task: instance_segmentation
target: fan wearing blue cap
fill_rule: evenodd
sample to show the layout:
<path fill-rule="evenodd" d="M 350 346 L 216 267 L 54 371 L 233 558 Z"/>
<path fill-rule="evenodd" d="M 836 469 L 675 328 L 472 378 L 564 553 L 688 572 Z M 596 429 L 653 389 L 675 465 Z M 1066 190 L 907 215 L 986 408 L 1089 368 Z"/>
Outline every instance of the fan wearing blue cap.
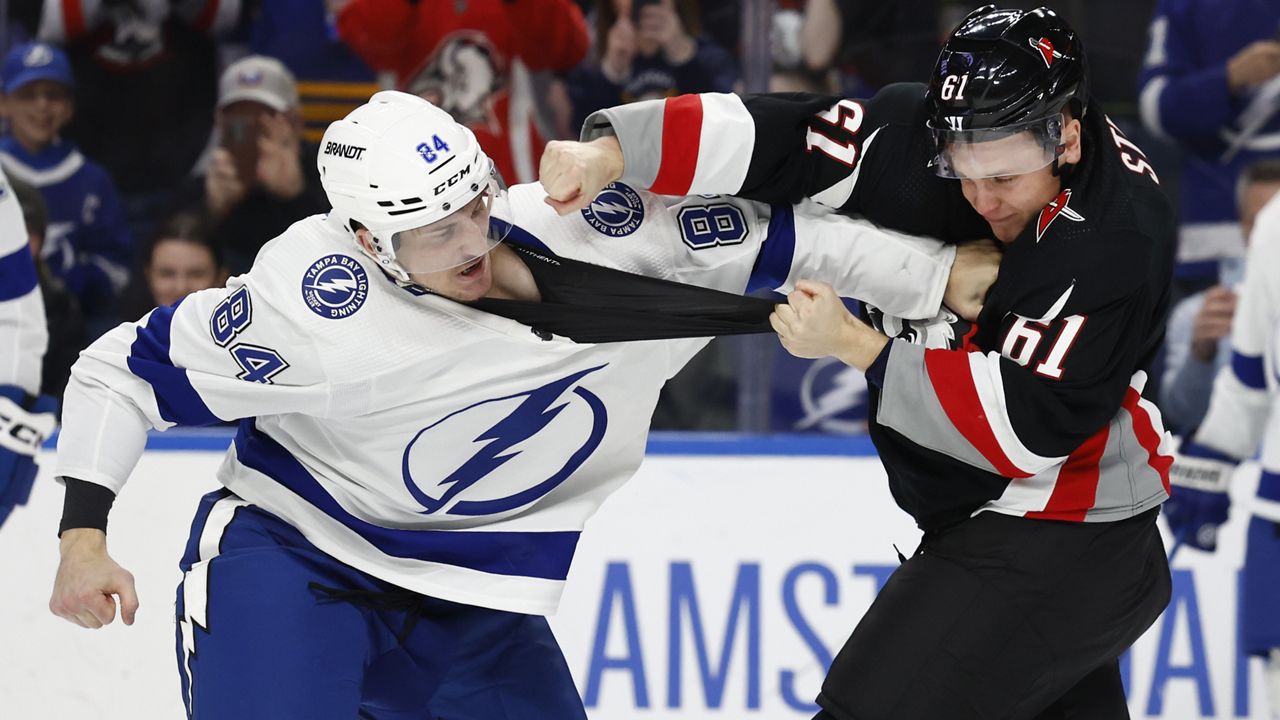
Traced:
<path fill-rule="evenodd" d="M 49 226 L 42 254 L 49 269 L 63 281 L 85 312 L 88 335 L 86 342 L 119 322 L 119 295 L 128 281 L 133 246 L 114 182 L 103 167 L 85 157 L 74 144 L 62 138 L 60 134 L 73 117 L 75 83 L 70 62 L 61 48 L 45 43 L 26 43 L 10 49 L 2 66 L 3 114 L 9 130 L 0 140 L 0 163 L 8 175 L 39 188 L 49 209 Z"/>

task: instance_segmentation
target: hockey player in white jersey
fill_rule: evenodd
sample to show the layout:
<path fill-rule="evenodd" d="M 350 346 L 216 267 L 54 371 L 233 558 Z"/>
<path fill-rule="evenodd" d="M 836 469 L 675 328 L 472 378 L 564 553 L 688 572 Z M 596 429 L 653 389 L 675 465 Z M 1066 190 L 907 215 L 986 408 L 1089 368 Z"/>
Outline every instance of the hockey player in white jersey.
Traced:
<path fill-rule="evenodd" d="M 1272 718 L 1280 719 L 1280 615 L 1276 611 L 1276 599 L 1280 594 L 1280 196 L 1274 197 L 1259 214 L 1250 239 L 1249 253 L 1231 333 L 1232 362 L 1220 370 L 1215 378 L 1208 414 L 1193 438 L 1183 444 L 1171 469 L 1172 497 L 1165 505 L 1165 514 L 1177 542 L 1208 551 L 1216 549 L 1217 527 L 1227 519 L 1229 509 L 1228 484 L 1239 462 L 1252 458 L 1261 449 L 1261 474 L 1248 529 L 1241 606 L 1241 639 L 1244 652 L 1268 658 L 1267 683 Z"/>
<path fill-rule="evenodd" d="M 40 395 L 41 363 L 48 341 L 43 302 L 20 205 L 4 173 L 0 170 L 0 526 L 15 507 L 26 503 L 30 494 L 37 470 L 34 458 L 44 440 L 54 430 L 56 401 L 49 397 Z"/>
<path fill-rule="evenodd" d="M 178 660 L 188 712 L 199 718 L 586 718 L 567 667 L 542 615 L 554 612 L 583 524 L 603 500 L 638 468 L 658 390 L 713 334 L 765 331 L 772 303 L 738 295 L 754 285 L 788 289 L 793 277 L 818 277 L 903 317 L 932 317 L 945 295 L 955 249 L 839 217 L 813 218 L 730 198 L 689 198 L 675 205 L 615 183 L 582 213 L 562 219 L 536 184 L 500 191 L 470 131 L 418 97 L 386 91 L 327 129 L 318 160 L 332 212 L 300 221 L 262 250 L 251 272 L 111 331 L 83 353 L 65 395 L 67 422 L 59 441 L 57 474 L 67 485 L 58 573 L 50 609 L 74 623 L 95 628 L 114 621 L 117 595 L 126 625 L 139 607 L 132 579 L 106 552 L 106 513 L 143 450 L 147 429 L 240 420 L 239 431 L 217 476 L 225 488 L 205 497 L 193 523 L 177 597 Z"/>

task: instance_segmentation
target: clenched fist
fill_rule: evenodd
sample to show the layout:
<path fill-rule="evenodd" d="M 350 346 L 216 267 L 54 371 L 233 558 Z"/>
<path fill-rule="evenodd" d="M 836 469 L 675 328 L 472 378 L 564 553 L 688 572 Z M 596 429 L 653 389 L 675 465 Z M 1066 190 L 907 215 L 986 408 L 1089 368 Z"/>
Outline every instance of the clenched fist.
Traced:
<path fill-rule="evenodd" d="M 622 177 L 624 162 L 621 146 L 615 137 L 606 136 L 586 143 L 574 141 L 552 141 L 547 144 L 540 162 L 539 178 L 547 194 L 546 202 L 562 216 L 585 208 L 606 185 Z"/>

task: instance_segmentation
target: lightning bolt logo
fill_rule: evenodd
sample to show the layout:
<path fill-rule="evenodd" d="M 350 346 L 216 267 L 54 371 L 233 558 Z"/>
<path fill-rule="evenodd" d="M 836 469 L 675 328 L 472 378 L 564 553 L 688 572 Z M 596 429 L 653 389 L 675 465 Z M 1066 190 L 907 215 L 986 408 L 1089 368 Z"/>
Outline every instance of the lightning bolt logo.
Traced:
<path fill-rule="evenodd" d="M 354 291 L 357 287 L 357 283 L 354 278 L 346 277 L 320 280 L 308 286 L 308 287 L 317 291 L 338 293 Z"/>
<path fill-rule="evenodd" d="M 625 205 L 614 202 L 607 202 L 598 199 L 591 202 L 590 207 L 591 211 L 598 216 L 602 215 L 611 215 L 623 220 L 630 216 L 632 210 Z"/>
<path fill-rule="evenodd" d="M 438 513 L 459 495 L 522 453 L 518 446 L 539 434 L 576 398 L 583 400 L 591 410 L 594 421 L 588 438 L 559 470 L 532 487 L 506 497 L 490 500 L 457 501 L 445 512 L 455 515 L 485 515 L 521 506 L 545 494 L 569 476 L 592 454 L 602 439 L 608 418 L 602 401 L 591 392 L 575 385 L 582 378 L 606 366 L 602 365 L 574 373 L 528 392 L 486 400 L 450 414 L 420 431 L 407 446 L 402 459 L 402 475 L 406 487 L 415 500 L 425 508 L 424 514 Z M 525 398 L 508 415 L 477 435 L 471 442 L 480 445 L 472 456 L 437 483 L 436 487 L 446 489 L 438 498 L 425 492 L 412 477 L 409 455 L 421 438 L 436 427 L 481 405 L 518 398 Z M 568 394 L 570 399 L 561 401 Z"/>

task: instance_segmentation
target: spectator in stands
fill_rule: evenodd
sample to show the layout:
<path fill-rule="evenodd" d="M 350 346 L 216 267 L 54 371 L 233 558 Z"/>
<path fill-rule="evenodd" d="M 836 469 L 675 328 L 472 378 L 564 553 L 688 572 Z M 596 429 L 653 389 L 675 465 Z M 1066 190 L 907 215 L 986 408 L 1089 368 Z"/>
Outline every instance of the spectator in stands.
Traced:
<path fill-rule="evenodd" d="M 328 211 L 329 206 L 320 183 L 316 164 L 317 148 L 302 140 L 297 91 L 293 75 L 277 60 L 261 56 L 248 56 L 230 65 L 221 76 L 216 118 L 219 145 L 213 150 L 206 173 L 188 184 L 177 207 L 207 213 L 212 225 L 212 237 L 223 250 L 232 275 L 247 271 L 261 246 L 304 217 Z"/>
<path fill-rule="evenodd" d="M 9 177 L 34 185 L 43 196 L 49 213 L 42 253 L 46 266 L 62 281 L 84 311 L 90 339 L 120 323 L 119 298 L 128 281 L 134 249 L 116 188 L 106 169 L 89 159 L 72 143 L 60 136 L 75 112 L 75 84 L 68 59 L 61 49 L 45 43 L 28 43 L 14 47 L 7 55 L 3 66 L 4 115 L 9 123 L 9 134 L 0 139 L 0 161 Z"/>
<path fill-rule="evenodd" d="M 51 273 L 41 254 L 49 222 L 48 210 L 42 195 L 33 185 L 11 177 L 9 183 L 20 205 L 36 270 L 44 306 L 49 339 L 47 348 L 43 358 L 39 393 L 57 398 L 60 409 L 63 393 L 70 376 L 70 369 L 81 351 L 92 338 L 86 337 L 84 322 L 77 299 L 67 291 L 62 281 Z"/>
<path fill-rule="evenodd" d="M 891 2 L 876 0 L 805 0 L 799 45 L 804 66 L 810 73 L 822 73 L 834 68 L 838 69 L 840 93 L 848 97 L 869 97 L 888 84 L 927 77 L 938 54 L 945 31 L 939 33 L 939 0 L 898 0 Z M 954 25 L 946 23 L 947 31 Z"/>
<path fill-rule="evenodd" d="M 700 32 L 700 14 L 697 0 L 597 0 L 595 13 L 597 46 L 596 58 L 574 70 L 568 81 L 575 112 L 575 128 L 593 111 L 619 104 L 686 93 L 713 92 L 731 92 L 738 77 L 738 67 L 728 51 Z"/>
<path fill-rule="evenodd" d="M 1219 368 L 1229 361 L 1231 354 L 1230 340 L 1232 320 L 1236 304 L 1234 288 L 1242 279 L 1243 266 L 1237 265 L 1240 271 L 1222 277 L 1220 284 L 1190 296 L 1179 302 L 1171 313 L 1165 340 L 1166 362 L 1160 398 L 1160 407 L 1167 426 L 1173 431 L 1183 434 L 1191 433 L 1198 427 L 1207 411 L 1214 378 Z M 1268 201 L 1280 191 L 1280 159 L 1259 161 L 1246 167 L 1238 179 L 1236 197 L 1240 224 L 1246 245 L 1257 214 Z"/>
<path fill-rule="evenodd" d="M 534 182 L 544 142 L 555 130 L 539 126 L 539 101 L 529 73 L 541 71 L 566 72 L 586 56 L 589 40 L 582 14 L 572 0 L 476 0 L 426 3 L 407 0 L 334 0 L 342 6 L 337 15 L 338 34 L 374 69 L 394 72 L 398 89 L 423 96 L 471 129 L 508 183 Z"/>
<path fill-rule="evenodd" d="M 1178 288 L 1186 293 L 1217 283 L 1223 260 L 1242 262 L 1244 247 L 1236 213 L 1235 182 L 1242 168 L 1261 159 L 1280 156 L 1280 58 L 1280 43 L 1274 38 L 1280 26 L 1280 3 L 1251 0 L 1159 0 L 1151 23 L 1147 51 L 1139 81 L 1139 106 L 1143 122 L 1151 132 L 1177 144 L 1184 152 L 1178 274 Z"/>
<path fill-rule="evenodd" d="M 144 263 L 147 292 L 146 305 L 136 317 L 155 307 L 172 305 L 192 293 L 204 289 L 223 286 L 227 281 L 228 273 L 219 248 L 212 240 L 207 218 L 198 213 L 186 211 L 177 213 L 160 222 L 156 233 L 151 240 Z"/>
<path fill-rule="evenodd" d="M 42 3 L 39 39 L 65 47 L 78 83 L 77 114 L 67 133 L 86 153 L 104 166 L 120 190 L 131 235 L 140 240 L 151 236 L 152 228 L 205 151 L 212 128 L 213 109 L 217 96 L 218 62 L 214 36 L 234 26 L 241 4 L 241 0 L 177 0 L 134 2 L 104 2 L 100 0 L 63 0 Z"/>
<path fill-rule="evenodd" d="M 380 89 L 375 72 L 341 40 L 337 33 L 336 16 L 346 0 L 272 0 L 250 4 L 244 13 L 245 37 L 250 53 L 278 58 L 297 78 L 300 112 L 304 123 L 303 138 L 317 145 L 330 122 L 343 118 Z"/>

